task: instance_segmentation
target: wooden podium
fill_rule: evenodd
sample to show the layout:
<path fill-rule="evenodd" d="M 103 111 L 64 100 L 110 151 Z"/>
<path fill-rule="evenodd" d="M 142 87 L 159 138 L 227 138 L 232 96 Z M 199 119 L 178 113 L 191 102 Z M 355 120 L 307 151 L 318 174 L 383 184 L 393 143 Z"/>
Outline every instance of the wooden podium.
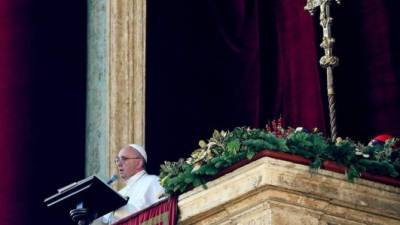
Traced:
<path fill-rule="evenodd" d="M 58 189 L 58 193 L 49 197 L 44 200 L 44 203 L 55 213 L 63 215 L 69 215 L 72 219 L 75 222 L 79 225 L 88 225 L 95 219 L 126 204 L 128 200 L 123 197 L 109 186 L 97 177 L 96 176 L 92 176 L 71 184 L 62 188 Z"/>

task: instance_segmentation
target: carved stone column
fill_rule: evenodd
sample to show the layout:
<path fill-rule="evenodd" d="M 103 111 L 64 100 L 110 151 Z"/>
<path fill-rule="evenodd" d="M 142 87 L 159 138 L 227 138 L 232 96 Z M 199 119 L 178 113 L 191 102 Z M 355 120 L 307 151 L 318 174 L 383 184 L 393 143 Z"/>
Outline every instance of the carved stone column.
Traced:
<path fill-rule="evenodd" d="M 107 177 L 116 172 L 113 160 L 120 148 L 129 143 L 137 143 L 144 144 L 145 114 L 145 45 L 146 5 L 146 0 L 88 0 L 89 13 L 88 18 L 88 64 L 87 129 L 86 160 L 86 175 L 96 174 Z"/>

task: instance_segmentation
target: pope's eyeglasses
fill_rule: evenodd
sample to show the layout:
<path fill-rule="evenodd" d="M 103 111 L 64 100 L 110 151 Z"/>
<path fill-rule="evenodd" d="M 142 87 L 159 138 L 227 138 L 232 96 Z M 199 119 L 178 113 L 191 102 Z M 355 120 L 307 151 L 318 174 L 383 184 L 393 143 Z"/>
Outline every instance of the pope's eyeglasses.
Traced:
<path fill-rule="evenodd" d="M 126 163 L 124 162 L 130 159 L 140 159 L 140 157 L 128 157 L 120 156 L 122 157 L 117 157 L 114 159 L 114 163 L 117 164 L 121 162 L 122 163 Z"/>

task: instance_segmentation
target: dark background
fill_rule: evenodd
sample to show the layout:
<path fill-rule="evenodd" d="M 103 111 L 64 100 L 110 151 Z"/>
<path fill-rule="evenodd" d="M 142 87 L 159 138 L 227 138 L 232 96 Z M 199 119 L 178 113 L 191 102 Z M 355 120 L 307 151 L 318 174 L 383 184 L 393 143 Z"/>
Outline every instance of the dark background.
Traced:
<path fill-rule="evenodd" d="M 62 2 L 43 0 L 41 1 L 31 1 L 28 14 L 32 18 L 27 22 L 30 30 L 29 38 L 30 46 L 28 51 L 30 62 L 29 78 L 31 87 L 29 93 L 29 100 L 31 112 L 29 116 L 31 124 L 29 135 L 29 144 L 27 148 L 30 184 L 26 186 L 29 194 L 29 219 L 28 224 L 61 224 L 58 215 L 50 213 L 43 205 L 43 199 L 55 193 L 56 189 L 80 179 L 84 178 L 85 146 L 86 86 L 86 18 L 87 8 L 86 1 L 72 1 Z"/>
<path fill-rule="evenodd" d="M 0 89 L 1 101 L 0 111 L 1 171 L 1 190 L 0 223 L 5 225 L 42 224 L 64 224 L 57 216 L 48 212 L 43 203 L 44 198 L 55 193 L 58 188 L 84 177 L 85 143 L 86 78 L 86 16 L 87 10 L 86 1 L 68 1 L 62 2 L 46 0 L 1 0 L 0 5 Z"/>

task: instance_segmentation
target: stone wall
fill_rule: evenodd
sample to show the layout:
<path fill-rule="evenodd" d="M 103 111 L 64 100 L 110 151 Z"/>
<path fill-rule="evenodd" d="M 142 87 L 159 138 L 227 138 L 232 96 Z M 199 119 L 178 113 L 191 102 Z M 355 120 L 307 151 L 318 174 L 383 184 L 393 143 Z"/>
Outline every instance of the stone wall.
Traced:
<path fill-rule="evenodd" d="M 180 214 L 179 224 L 184 225 L 194 224 L 203 225 L 229 224 L 246 225 L 280 225 L 284 224 L 297 225 L 335 225 L 340 224 L 347 225 L 370 224 L 400 224 L 400 188 L 390 186 L 361 179 L 357 180 L 353 183 L 349 182 L 345 176 L 341 174 L 324 170 L 312 171 L 306 166 L 285 161 L 264 157 L 208 183 L 206 188 L 198 187 L 179 196 L 179 201 L 178 205 Z"/>

